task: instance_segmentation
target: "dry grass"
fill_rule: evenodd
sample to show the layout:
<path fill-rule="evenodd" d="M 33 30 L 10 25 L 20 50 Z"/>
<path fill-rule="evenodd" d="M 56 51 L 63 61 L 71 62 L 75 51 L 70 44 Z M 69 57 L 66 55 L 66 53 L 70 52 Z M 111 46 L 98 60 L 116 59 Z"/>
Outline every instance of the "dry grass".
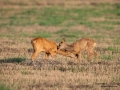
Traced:
<path fill-rule="evenodd" d="M 109 89 L 113 90 L 111 89 L 118 90 L 120 86 L 119 78 L 120 79 L 119 75 L 120 70 L 118 68 L 120 67 L 119 62 L 103 62 L 87 64 L 86 63 L 78 64 L 74 63 L 70 61 L 66 61 L 62 60 L 61 61 L 57 60 L 53 61 L 49 60 L 45 60 L 44 59 L 40 60 L 36 60 L 36 65 L 38 66 L 32 66 L 29 60 L 20 64 L 10 63 L 4 63 L 0 65 L 0 69 L 1 73 L 0 74 L 2 83 L 12 88 L 19 90 L 31 90 L 36 89 L 34 90 L 49 89 L 59 89 L 57 90 L 63 89 L 67 90 L 74 89 L 84 89 L 82 90 L 91 89 L 99 89 L 97 90 L 105 89 Z"/>
<path fill-rule="evenodd" d="M 120 86 L 120 45 L 120 40 L 119 42 L 120 34 L 120 29 L 119 31 L 120 25 L 119 12 L 115 11 L 117 6 L 119 8 L 120 0 L 102 0 L 98 1 L 94 0 L 89 1 L 89 0 L 57 0 L 42 0 L 41 1 L 37 0 L 3 0 L 0 4 L 1 8 L 0 9 L 0 90 L 59 90 L 81 90 L 79 89 L 86 90 L 119 90 Z M 67 43 L 71 43 L 77 40 L 82 37 L 88 37 L 92 38 L 97 42 L 97 46 L 96 50 L 99 55 L 99 62 L 95 63 L 93 57 L 91 63 L 88 63 L 86 59 L 86 55 L 82 56 L 83 60 L 81 63 L 74 63 L 73 58 L 67 57 L 57 54 L 55 60 L 51 60 L 51 56 L 49 60 L 44 60 L 45 56 L 44 53 L 39 54 L 36 58 L 35 62 L 37 66 L 33 66 L 31 62 L 31 56 L 33 52 L 31 43 L 30 42 L 33 38 L 38 36 L 42 36 L 49 39 L 55 41 L 57 44 L 65 36 Z M 40 25 L 36 18 L 39 17 L 39 13 L 33 12 L 41 10 L 42 12 L 47 9 L 53 10 L 56 15 L 63 14 L 68 15 L 69 12 L 71 18 L 66 19 L 67 17 L 63 21 L 63 23 L 57 25 L 51 24 L 47 22 L 45 24 L 47 25 Z M 84 17 L 84 10 L 90 9 L 93 14 L 94 15 L 99 14 L 94 11 L 100 11 L 100 16 L 97 17 L 91 16 L 92 14 L 88 12 L 89 15 L 85 17 L 85 21 L 82 21 Z M 27 21 L 21 21 L 21 16 Z M 33 20 L 36 23 L 28 23 Z M 79 15 L 83 15 L 83 18 L 77 16 Z M 54 11 L 55 6 L 58 11 Z M 26 14 L 27 11 L 33 13 Z M 19 22 L 14 22 L 18 20 L 22 22 Z M 74 11 L 75 9 L 75 13 L 71 13 Z M 65 10 L 68 12 L 66 14 Z M 78 11 L 81 10 L 81 12 Z M 64 19 L 64 18 L 58 17 Z"/>

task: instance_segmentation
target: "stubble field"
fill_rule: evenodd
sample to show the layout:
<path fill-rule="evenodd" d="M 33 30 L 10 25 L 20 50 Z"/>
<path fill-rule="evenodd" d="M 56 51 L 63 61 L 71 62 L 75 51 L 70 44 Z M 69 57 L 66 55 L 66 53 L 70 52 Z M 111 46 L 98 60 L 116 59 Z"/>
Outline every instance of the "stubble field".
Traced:
<path fill-rule="evenodd" d="M 59 0 L 16 0 L 5 0 L 0 2 L 0 90 L 119 90 L 120 86 L 120 0 L 102 0 L 98 1 L 94 0 Z M 36 67 L 31 62 L 31 56 L 33 52 L 31 43 L 31 39 L 37 37 L 43 37 L 53 41 L 57 43 L 57 44 L 61 41 L 63 37 L 66 38 L 66 42 L 70 44 L 81 38 L 85 37 L 89 37 L 95 40 L 97 44 L 96 50 L 99 56 L 98 58 L 99 60 L 98 62 L 94 62 L 94 57 L 89 64 L 87 60 L 86 52 L 83 53 L 82 61 L 79 63 L 74 63 L 73 58 L 67 57 L 57 54 L 54 61 L 50 56 L 48 60 L 45 59 L 45 54 L 41 53 L 36 57 L 35 61 Z"/>

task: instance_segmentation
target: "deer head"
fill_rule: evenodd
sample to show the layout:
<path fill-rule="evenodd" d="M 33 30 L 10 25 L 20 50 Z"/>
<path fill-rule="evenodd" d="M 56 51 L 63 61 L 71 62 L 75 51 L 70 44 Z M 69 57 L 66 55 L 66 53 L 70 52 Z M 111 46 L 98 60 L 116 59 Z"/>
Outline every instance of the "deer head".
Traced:
<path fill-rule="evenodd" d="M 66 48 L 65 38 L 63 38 L 61 42 L 58 44 L 57 49 L 62 49 Z"/>

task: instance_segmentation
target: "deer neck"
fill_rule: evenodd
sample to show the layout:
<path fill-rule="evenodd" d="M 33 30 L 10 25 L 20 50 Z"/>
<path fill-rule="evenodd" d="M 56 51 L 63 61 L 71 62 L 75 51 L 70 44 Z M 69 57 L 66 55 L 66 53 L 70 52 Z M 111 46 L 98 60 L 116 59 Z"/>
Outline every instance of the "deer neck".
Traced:
<path fill-rule="evenodd" d="M 73 49 L 73 44 L 65 44 L 65 50 L 70 51 L 74 50 Z"/>

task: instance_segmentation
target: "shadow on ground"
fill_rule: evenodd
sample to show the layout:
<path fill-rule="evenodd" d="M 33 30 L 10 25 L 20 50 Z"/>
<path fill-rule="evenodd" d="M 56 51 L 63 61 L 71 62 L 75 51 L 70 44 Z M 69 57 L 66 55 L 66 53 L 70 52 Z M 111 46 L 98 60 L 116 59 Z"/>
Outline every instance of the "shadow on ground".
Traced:
<path fill-rule="evenodd" d="M 50 60 L 48 60 L 44 59 L 41 59 L 37 60 L 33 60 L 35 61 L 27 60 L 26 61 L 22 63 L 22 65 L 26 65 L 33 66 L 31 65 L 42 66 L 46 66 L 55 65 L 53 66 L 58 65 L 62 65 L 63 63 L 59 61 L 53 60 L 48 59 Z"/>
<path fill-rule="evenodd" d="M 24 59 L 26 58 L 8 58 L 6 59 L 2 60 L 4 59 L 0 60 L 0 63 L 20 63 L 26 60 Z"/>
<path fill-rule="evenodd" d="M 107 61 L 91 62 L 77 62 L 79 63 L 70 61 L 66 62 L 63 62 L 58 60 L 54 60 L 48 59 L 49 60 L 45 59 L 41 59 L 37 60 L 38 59 L 34 60 L 34 62 L 31 61 L 33 60 L 27 60 L 24 58 L 14 57 L 16 58 L 12 58 L 2 59 L 1 58 L 0 63 L 20 63 L 22 65 L 34 66 L 32 65 L 41 66 L 66 66 L 64 65 L 73 66 L 80 66 L 95 65 L 108 65 L 106 66 L 112 65 L 116 65 L 120 64 L 120 62 L 110 61 L 109 62 Z"/>

